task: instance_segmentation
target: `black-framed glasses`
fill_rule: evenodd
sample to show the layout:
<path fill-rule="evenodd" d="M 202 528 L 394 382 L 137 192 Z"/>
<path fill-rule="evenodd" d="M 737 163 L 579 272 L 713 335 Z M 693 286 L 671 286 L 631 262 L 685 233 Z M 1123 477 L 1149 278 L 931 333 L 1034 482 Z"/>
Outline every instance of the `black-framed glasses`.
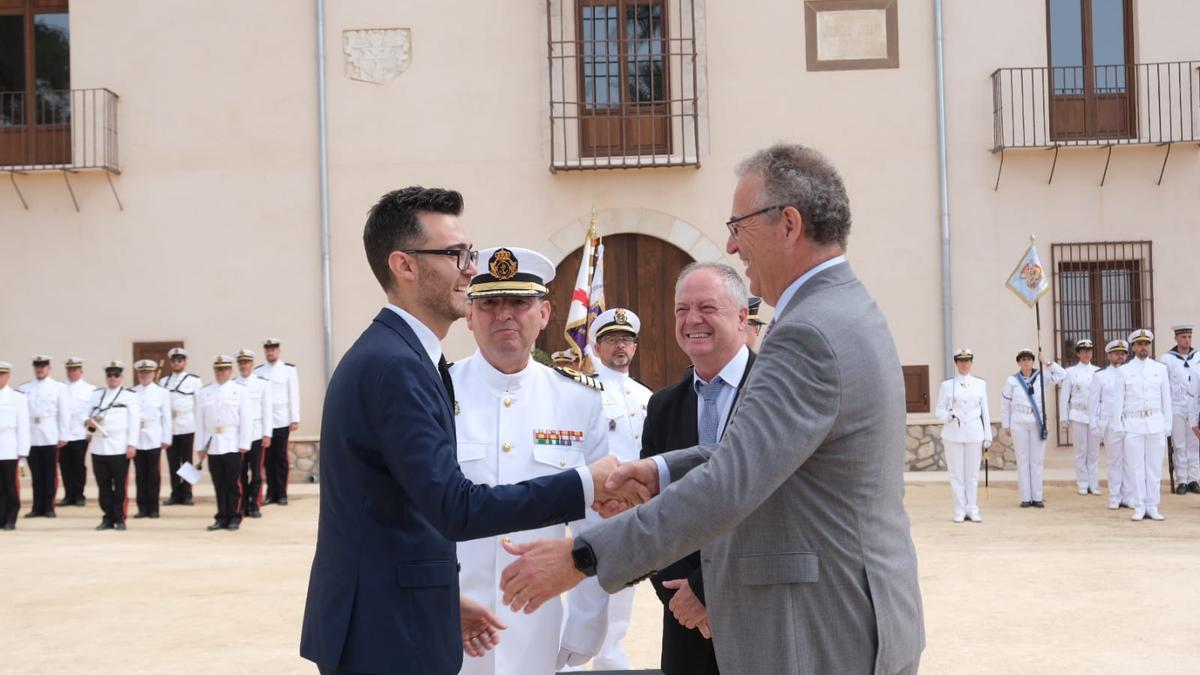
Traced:
<path fill-rule="evenodd" d="M 612 336 L 604 336 L 598 341 L 607 344 L 630 346 L 637 343 L 637 337 L 629 335 L 616 335 Z"/>
<path fill-rule="evenodd" d="M 787 204 L 779 204 L 766 207 L 751 213 L 729 219 L 725 224 L 729 230 L 730 234 L 734 239 L 739 239 L 740 231 L 746 226 L 737 224 L 776 209 L 786 208 Z"/>
<path fill-rule="evenodd" d="M 465 271 L 472 265 L 476 264 L 478 259 L 478 251 L 473 249 L 458 249 L 404 249 L 400 251 L 407 254 L 441 255 L 455 257 L 459 271 Z"/>

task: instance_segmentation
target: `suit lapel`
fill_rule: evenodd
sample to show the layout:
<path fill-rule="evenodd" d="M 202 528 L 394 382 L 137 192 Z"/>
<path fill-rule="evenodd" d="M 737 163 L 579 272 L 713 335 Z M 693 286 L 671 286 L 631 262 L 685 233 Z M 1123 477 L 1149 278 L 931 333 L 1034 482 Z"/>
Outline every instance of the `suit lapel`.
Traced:
<path fill-rule="evenodd" d="M 453 421 L 453 402 L 449 400 L 449 396 L 444 385 L 440 374 L 429 358 L 428 354 L 415 333 L 405 320 L 393 311 L 385 307 L 376 317 L 375 321 L 380 323 L 392 330 L 418 355 L 418 362 L 422 364 L 420 368 L 426 375 L 429 382 L 440 393 L 440 397 L 446 407 L 446 411 Z"/>
<path fill-rule="evenodd" d="M 723 430 L 727 429 L 739 404 L 741 394 L 747 385 L 753 365 L 757 357 L 752 349 L 749 353 L 747 363 L 739 386 L 735 389 L 734 396 Z"/>

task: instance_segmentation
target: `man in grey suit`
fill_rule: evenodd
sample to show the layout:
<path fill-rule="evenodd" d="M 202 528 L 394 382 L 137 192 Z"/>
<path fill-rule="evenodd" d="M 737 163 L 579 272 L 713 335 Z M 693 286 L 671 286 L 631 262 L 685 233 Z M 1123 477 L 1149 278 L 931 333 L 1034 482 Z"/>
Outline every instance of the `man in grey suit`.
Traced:
<path fill-rule="evenodd" d="M 915 551 L 902 501 L 905 424 L 904 390 L 900 363 L 883 314 L 843 257 L 851 221 L 848 199 L 839 173 L 817 152 L 802 146 L 780 144 L 753 155 L 739 166 L 726 251 L 742 258 L 753 292 L 778 308 L 721 442 L 671 452 L 621 467 L 609 480 L 636 479 L 661 496 L 595 527 L 584 537 L 509 547 L 520 558 L 504 571 L 501 582 L 508 605 L 529 609 L 594 573 L 606 590 L 616 591 L 700 547 L 710 627 L 722 673 L 916 673 L 925 639 Z"/>

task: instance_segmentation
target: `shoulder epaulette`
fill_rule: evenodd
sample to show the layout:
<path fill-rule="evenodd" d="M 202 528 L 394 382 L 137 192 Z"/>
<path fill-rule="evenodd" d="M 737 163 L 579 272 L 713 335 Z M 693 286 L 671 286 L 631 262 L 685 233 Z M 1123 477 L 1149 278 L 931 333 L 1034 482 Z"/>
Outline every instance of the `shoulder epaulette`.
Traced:
<path fill-rule="evenodd" d="M 247 386 L 245 382 L 246 381 L 236 380 L 231 380 L 234 382 L 238 385 L 243 387 Z"/>
<path fill-rule="evenodd" d="M 256 370 L 260 368 L 264 367 L 268 364 L 264 363 L 259 363 L 261 364 L 256 365 L 254 369 Z"/>
<path fill-rule="evenodd" d="M 257 378 L 264 381 L 269 382 L 271 381 L 267 378 L 263 377 L 260 375 L 256 375 Z"/>
<path fill-rule="evenodd" d="M 573 369 L 562 367 L 555 367 L 552 369 L 564 376 L 578 383 L 589 387 L 598 391 L 604 391 L 603 385 L 597 378 L 582 373 Z"/>
<path fill-rule="evenodd" d="M 297 367 L 293 364 L 288 362 L 284 362 L 284 365 L 295 368 Z"/>

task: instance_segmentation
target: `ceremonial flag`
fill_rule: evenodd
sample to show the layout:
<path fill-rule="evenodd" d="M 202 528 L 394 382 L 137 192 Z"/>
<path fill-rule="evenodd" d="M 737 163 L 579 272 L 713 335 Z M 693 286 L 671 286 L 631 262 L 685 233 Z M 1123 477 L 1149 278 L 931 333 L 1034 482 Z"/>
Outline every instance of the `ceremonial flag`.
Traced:
<path fill-rule="evenodd" d="M 1038 256 L 1035 242 L 1031 236 L 1029 246 L 1007 280 L 1005 286 L 1030 307 L 1035 306 L 1043 295 L 1050 290 L 1050 283 Z"/>
<path fill-rule="evenodd" d="M 585 239 L 578 273 L 566 319 L 564 333 L 568 343 L 568 348 L 576 353 L 579 361 L 582 361 L 586 345 L 590 306 L 589 297 L 593 258 L 595 250 L 595 229 L 593 224 L 589 229 Z"/>
<path fill-rule="evenodd" d="M 589 294 L 589 310 L 587 318 L 587 325 L 590 329 L 591 324 L 606 308 L 604 292 L 604 246 L 602 242 L 597 245 L 594 269 Z"/>

